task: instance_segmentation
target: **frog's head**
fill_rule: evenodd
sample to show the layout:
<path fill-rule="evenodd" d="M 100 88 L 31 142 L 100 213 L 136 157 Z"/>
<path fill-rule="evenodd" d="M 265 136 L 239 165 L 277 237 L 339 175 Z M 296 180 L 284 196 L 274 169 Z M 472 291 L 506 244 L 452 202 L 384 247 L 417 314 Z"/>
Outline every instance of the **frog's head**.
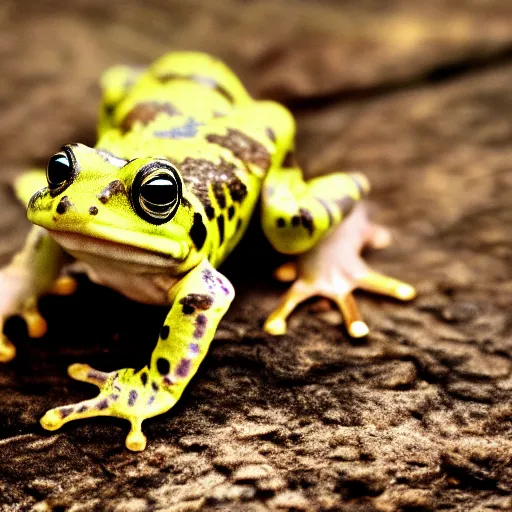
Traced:
<path fill-rule="evenodd" d="M 46 228 L 61 245 L 72 253 L 89 252 L 136 262 L 140 260 L 150 264 L 152 255 L 158 260 L 157 265 L 162 267 L 166 261 L 170 267 L 182 263 L 196 253 L 190 234 L 194 218 L 192 205 L 184 196 L 184 189 L 181 176 L 176 166 L 164 158 L 137 158 L 127 161 L 100 149 L 93 149 L 83 145 L 66 145 L 61 151 L 50 158 L 47 169 L 48 186 L 35 193 L 28 204 L 28 217 L 30 221 Z"/>

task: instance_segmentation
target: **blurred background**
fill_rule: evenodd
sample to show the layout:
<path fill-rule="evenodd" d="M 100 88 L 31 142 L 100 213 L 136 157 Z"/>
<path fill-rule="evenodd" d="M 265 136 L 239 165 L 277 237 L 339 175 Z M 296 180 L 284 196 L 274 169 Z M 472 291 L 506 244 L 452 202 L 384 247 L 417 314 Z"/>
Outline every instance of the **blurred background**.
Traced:
<path fill-rule="evenodd" d="M 201 50 L 222 58 L 238 74 L 253 95 L 282 101 L 298 120 L 297 155 L 308 177 L 337 170 L 360 170 L 370 178 L 377 219 L 393 228 L 395 245 L 369 257 L 375 268 L 417 285 L 420 297 L 410 306 L 360 294 L 359 305 L 373 332 L 358 345 L 347 339 L 336 313 L 303 308 L 291 320 L 289 334 L 278 340 L 264 336 L 260 326 L 285 289 L 271 280 L 270 269 L 261 272 L 258 249 L 236 259 L 235 285 L 240 292 L 207 359 L 175 410 L 147 422 L 148 450 L 141 454 L 126 453 L 123 444 L 126 426 L 123 422 L 95 420 L 68 425 L 56 434 L 43 433 L 36 422 L 47 408 L 92 396 L 88 386 L 68 380 L 66 366 L 81 359 L 103 370 L 136 363 L 150 351 L 163 311 L 151 312 L 89 285 L 73 299 L 49 298 L 41 307 L 49 319 L 50 333 L 36 344 L 20 335 L 17 360 L 0 370 L 0 510 L 134 510 L 345 510 L 350 511 L 511 510 L 512 410 L 512 322 L 509 315 L 512 298 L 512 2 L 505 0 L 360 0 L 60 1 L 2 0 L 0 10 L 0 262 L 5 264 L 24 239 L 29 225 L 10 188 L 14 177 L 26 168 L 41 167 L 64 142 L 94 143 L 100 92 L 97 79 L 108 66 L 119 63 L 144 66 L 171 50 Z"/>

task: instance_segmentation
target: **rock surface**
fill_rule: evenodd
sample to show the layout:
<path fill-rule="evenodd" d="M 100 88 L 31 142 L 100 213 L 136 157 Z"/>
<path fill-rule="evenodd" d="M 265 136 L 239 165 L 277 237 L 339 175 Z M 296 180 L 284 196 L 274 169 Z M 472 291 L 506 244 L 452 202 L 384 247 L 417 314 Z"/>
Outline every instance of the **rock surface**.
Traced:
<path fill-rule="evenodd" d="M 5 0 L 0 9 L 1 190 L 0 257 L 4 264 L 20 245 L 29 226 L 8 185 L 22 169 L 40 165 L 66 141 L 93 143 L 98 98 L 97 79 L 103 69 L 116 62 L 146 64 L 169 49 L 202 49 L 221 56 L 238 71 L 254 94 L 276 98 L 290 105 L 299 122 L 298 149 L 300 160 L 310 176 L 340 169 L 365 171 L 373 185 L 372 200 L 378 205 L 376 218 L 394 228 L 395 245 L 368 258 L 376 268 L 416 284 L 420 293 L 414 304 L 406 305 L 362 294 L 358 303 L 373 331 L 363 343 L 348 340 L 334 312 L 320 313 L 305 305 L 292 318 L 288 335 L 275 339 L 264 334 L 260 326 L 284 289 L 269 277 L 277 261 L 257 231 L 228 261 L 224 270 L 234 283 L 239 295 L 219 330 L 211 352 L 179 404 L 169 413 L 145 422 L 148 450 L 137 455 L 123 449 L 127 423 L 110 419 L 73 422 L 54 434 L 43 431 L 37 421 L 47 408 L 91 397 L 94 389 L 68 379 L 65 368 L 78 360 L 106 370 L 134 365 L 149 354 L 165 310 L 134 304 L 84 281 L 76 296 L 43 298 L 40 305 L 51 329 L 41 341 L 27 340 L 20 320 L 12 319 L 6 327 L 16 338 L 18 358 L 0 369 L 0 511 L 181 511 L 209 510 L 478 511 L 512 509 L 512 323 L 510 313 L 512 298 L 512 5 L 507 1 L 441 0 L 420 3 L 404 0 L 323 2 L 221 1 L 81 2 Z"/>

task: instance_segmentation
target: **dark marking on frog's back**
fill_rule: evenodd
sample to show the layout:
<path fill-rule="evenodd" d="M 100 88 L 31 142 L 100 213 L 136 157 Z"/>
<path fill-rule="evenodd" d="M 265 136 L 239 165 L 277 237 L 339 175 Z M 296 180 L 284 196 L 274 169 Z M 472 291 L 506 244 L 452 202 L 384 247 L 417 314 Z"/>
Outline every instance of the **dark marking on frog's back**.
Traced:
<path fill-rule="evenodd" d="M 276 142 L 276 137 L 275 133 L 273 129 L 269 127 L 266 128 L 266 133 L 268 137 L 272 142 Z"/>
<path fill-rule="evenodd" d="M 95 206 L 91 206 L 88 211 L 89 211 L 89 214 L 94 216 L 98 214 L 98 208 Z"/>
<path fill-rule="evenodd" d="M 189 315 L 193 313 L 198 310 L 205 311 L 209 309 L 213 304 L 213 299 L 210 295 L 202 294 L 196 294 L 192 293 L 187 295 L 180 300 L 180 304 L 182 305 L 182 310 L 185 315 Z"/>
<path fill-rule="evenodd" d="M 119 180 L 115 180 L 110 183 L 102 190 L 98 196 L 99 201 L 104 204 L 106 204 L 112 196 L 119 194 L 126 194 L 126 190 L 124 184 Z"/>
<path fill-rule="evenodd" d="M 271 162 L 270 154 L 263 144 L 262 144 L 238 130 L 228 128 L 226 135 L 212 134 L 206 135 L 206 140 L 212 144 L 216 144 L 229 150 L 244 163 L 253 163 L 266 171 L 270 168 Z"/>
<path fill-rule="evenodd" d="M 175 106 L 168 102 L 148 101 L 138 103 L 132 108 L 124 118 L 119 125 L 120 131 L 124 134 L 133 129 L 136 122 L 140 123 L 144 126 L 148 124 L 156 118 L 160 113 L 164 113 L 170 116 L 174 116 L 182 114 Z"/>
<path fill-rule="evenodd" d="M 231 206 L 228 209 L 228 220 L 232 220 L 232 217 L 233 219 L 235 213 L 235 209 L 233 205 L 229 205 Z"/>
<path fill-rule="evenodd" d="M 148 380 L 148 376 L 147 372 L 142 372 L 140 376 L 140 379 L 143 386 L 146 386 Z"/>
<path fill-rule="evenodd" d="M 106 104 L 103 105 L 103 111 L 107 118 L 112 118 L 116 108 L 117 104 L 117 101 L 116 103 Z"/>
<path fill-rule="evenodd" d="M 61 215 L 64 214 L 75 205 L 70 201 L 68 196 L 63 196 L 59 202 L 56 208 L 56 212 Z"/>
<path fill-rule="evenodd" d="M 192 118 L 188 118 L 183 125 L 174 127 L 167 130 L 163 130 L 155 131 L 154 134 L 157 137 L 162 138 L 177 139 L 181 139 L 192 138 L 196 136 L 198 132 L 198 127 L 204 124 Z"/>
<path fill-rule="evenodd" d="M 207 231 L 202 219 L 201 213 L 195 212 L 194 217 L 193 224 L 189 232 L 189 234 L 193 242 L 197 249 L 197 250 L 201 250 L 206 240 L 207 235 Z"/>
<path fill-rule="evenodd" d="M 187 80 L 192 81 L 199 84 L 207 86 L 209 88 L 214 90 L 225 98 L 231 105 L 234 101 L 232 94 L 223 86 L 214 80 L 213 78 L 202 75 L 190 74 L 192 75 L 186 75 L 172 72 L 159 75 L 157 78 L 163 83 L 167 83 L 176 80 Z"/>
<path fill-rule="evenodd" d="M 212 205 L 211 204 L 207 204 L 209 205 L 205 206 L 205 212 L 209 220 L 212 220 L 215 216 L 215 211 Z"/>
<path fill-rule="evenodd" d="M 282 167 L 285 168 L 292 168 L 297 166 L 297 164 L 295 155 L 294 151 L 290 150 L 286 154 L 283 160 Z"/>
<path fill-rule="evenodd" d="M 224 184 L 222 180 L 214 180 L 212 183 L 212 189 L 217 202 L 220 208 L 223 209 L 226 207 L 226 201 L 224 188 Z"/>
<path fill-rule="evenodd" d="M 234 202 L 241 203 L 246 197 L 248 193 L 245 183 L 237 176 L 235 165 L 222 159 L 217 163 L 204 159 L 196 159 L 188 157 L 180 164 L 180 170 L 184 181 L 187 186 L 202 203 L 209 221 L 215 217 L 215 210 L 212 204 L 209 193 L 210 187 L 220 208 L 225 208 L 226 204 L 225 191 L 224 186 L 226 186 L 231 197 Z"/>

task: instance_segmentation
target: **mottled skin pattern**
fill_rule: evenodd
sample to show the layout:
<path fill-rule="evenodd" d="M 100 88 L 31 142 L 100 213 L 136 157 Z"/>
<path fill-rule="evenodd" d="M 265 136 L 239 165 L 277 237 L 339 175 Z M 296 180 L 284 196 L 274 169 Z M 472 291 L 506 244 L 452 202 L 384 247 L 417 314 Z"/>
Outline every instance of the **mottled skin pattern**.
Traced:
<path fill-rule="evenodd" d="M 103 97 L 96 148 L 71 143 L 50 160 L 45 181 L 40 172 L 28 173 L 17 182 L 17 194 L 28 203 L 28 217 L 35 225 L 23 249 L 1 273 L 0 323 L 8 314 L 23 314 L 32 336 L 42 336 L 46 327 L 36 308 L 36 299 L 46 292 L 71 293 L 74 285 L 69 278 L 58 278 L 64 264 L 72 258 L 80 261 L 92 280 L 141 302 L 171 305 L 149 364 L 138 370 L 126 368 L 106 374 L 81 363 L 69 367 L 71 377 L 97 385 L 101 389 L 97 398 L 47 411 L 40 423 L 51 431 L 74 419 L 105 415 L 126 418 L 132 425 L 125 444 L 132 450 L 143 450 L 147 442 L 140 428 L 143 420 L 169 410 L 176 403 L 205 356 L 220 321 L 235 296 L 230 282 L 216 269 L 242 237 L 259 197 L 262 201 L 262 223 L 265 234 L 276 249 L 287 254 L 302 254 L 317 246 L 321 239 L 345 218 L 369 188 L 363 175 L 338 173 L 306 182 L 294 158 L 295 123 L 290 113 L 278 103 L 253 100 L 233 73 L 222 63 L 208 55 L 193 53 L 170 53 L 145 70 L 115 66 L 102 77 Z M 352 277 L 313 275 L 311 270 L 300 278 L 265 326 L 270 333 L 284 333 L 286 316 L 305 295 L 317 292 L 338 300 L 351 335 L 367 334 L 349 292 L 359 283 L 357 275 L 341 296 L 336 280 L 347 283 Z M 358 253 L 366 242 L 379 245 L 368 221 L 342 223 L 352 227 L 342 245 L 359 266 Z M 381 276 L 394 291 L 372 288 L 401 298 L 411 298 L 414 290 L 403 283 Z M 14 346 L 3 336 L 1 358 L 6 361 L 14 356 Z M 314 267 L 323 266 L 312 256 Z"/>

